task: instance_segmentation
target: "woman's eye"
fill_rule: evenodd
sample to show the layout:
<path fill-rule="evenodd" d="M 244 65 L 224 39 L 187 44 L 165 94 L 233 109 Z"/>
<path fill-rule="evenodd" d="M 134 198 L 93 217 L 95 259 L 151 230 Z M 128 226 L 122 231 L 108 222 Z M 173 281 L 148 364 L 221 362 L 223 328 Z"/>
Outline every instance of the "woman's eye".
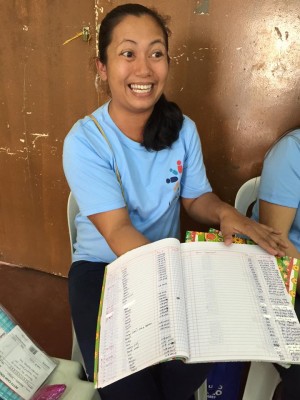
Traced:
<path fill-rule="evenodd" d="M 162 55 L 164 55 L 162 51 L 156 51 L 150 55 L 152 56 L 150 57 L 155 58 L 159 58 L 164 56 Z"/>
<path fill-rule="evenodd" d="M 134 54 L 133 53 L 132 51 L 126 51 L 122 52 L 122 55 L 127 58 L 132 58 Z"/>

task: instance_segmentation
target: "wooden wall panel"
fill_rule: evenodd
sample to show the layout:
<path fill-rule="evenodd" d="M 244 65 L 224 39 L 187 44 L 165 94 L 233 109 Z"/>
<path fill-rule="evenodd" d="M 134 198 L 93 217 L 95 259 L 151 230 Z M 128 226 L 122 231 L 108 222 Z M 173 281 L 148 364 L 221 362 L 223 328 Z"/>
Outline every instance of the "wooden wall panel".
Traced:
<path fill-rule="evenodd" d="M 69 190 L 64 177 L 61 163 L 63 139 L 75 120 L 92 111 L 97 104 L 97 96 L 94 87 L 94 71 L 89 62 L 95 55 L 95 41 L 85 42 L 80 37 L 63 46 L 66 40 L 73 37 L 86 25 L 95 26 L 94 3 L 83 1 L 74 2 L 70 0 L 60 1 L 46 1 L 22 0 L 17 1 L 2 2 L 0 12 L 3 29 L 8 34 L 1 44 L 0 118 L 0 180 L 1 184 L 0 207 L 0 260 L 14 264 L 23 265 L 57 274 L 66 275 L 69 267 L 70 257 L 66 218 L 66 203 Z"/>
<path fill-rule="evenodd" d="M 176 36 L 176 44 L 173 48 L 173 76 L 171 92 L 186 113 L 196 121 L 203 145 L 208 175 L 214 188 L 224 200 L 232 202 L 239 185 L 249 178 L 260 173 L 263 155 L 272 142 L 285 130 L 300 122 L 299 108 L 300 80 L 300 26 L 298 1 L 265 1 L 261 2 L 245 1 L 236 1 L 209 2 L 209 15 L 198 15 L 189 10 L 189 21 L 180 37 Z M 173 23 L 174 36 L 178 33 Z"/>
<path fill-rule="evenodd" d="M 0 181 L 1 185 L 0 204 L 0 261 L 29 267 L 66 276 L 69 266 L 69 246 L 66 221 L 66 201 L 69 190 L 62 171 L 61 156 L 64 137 L 74 122 L 106 100 L 104 91 L 97 95 L 94 85 L 95 73 L 91 63 L 96 53 L 95 28 L 106 12 L 116 5 L 125 2 L 105 0 L 76 1 L 66 0 L 10 0 L 0 5 L 3 38 L 0 47 Z M 300 25 L 298 0 L 265 0 L 260 2 L 249 0 L 200 1 L 162 0 L 159 4 L 160 11 L 171 16 L 171 71 L 167 91 L 168 97 L 177 102 L 197 124 L 201 138 L 208 175 L 215 191 L 226 201 L 233 203 L 237 189 L 246 180 L 260 173 L 264 153 L 273 141 L 286 129 L 300 123 L 299 107 L 300 103 Z M 92 38 L 88 44 L 80 37 L 63 46 L 63 42 L 80 32 L 83 26 L 91 26 Z M 196 226 L 184 216 L 183 230 Z M 142 1 L 147 6 L 159 6 L 155 1 Z"/>

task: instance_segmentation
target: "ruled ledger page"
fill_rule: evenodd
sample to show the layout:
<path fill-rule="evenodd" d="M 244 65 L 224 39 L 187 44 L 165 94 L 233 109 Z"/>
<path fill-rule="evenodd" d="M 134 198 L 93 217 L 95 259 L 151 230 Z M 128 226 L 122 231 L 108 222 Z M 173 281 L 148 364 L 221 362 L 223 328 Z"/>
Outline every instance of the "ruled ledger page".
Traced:
<path fill-rule="evenodd" d="M 180 252 L 180 242 L 176 239 L 166 239 L 135 249 L 119 258 L 108 266 L 105 285 L 105 295 L 103 304 L 100 331 L 100 339 L 98 387 L 102 387 L 151 365 L 175 357 L 188 357 L 188 341 L 186 321 L 186 315 Z"/>
<path fill-rule="evenodd" d="M 256 361 L 300 362 L 300 327 L 295 313 L 286 291 L 277 266 L 275 257 L 271 256 L 259 247 L 254 245 L 233 244 L 228 248 L 222 243 L 195 242 L 182 244 L 181 250 L 185 289 L 187 314 L 189 332 L 190 354 L 189 362 L 248 360 Z"/>

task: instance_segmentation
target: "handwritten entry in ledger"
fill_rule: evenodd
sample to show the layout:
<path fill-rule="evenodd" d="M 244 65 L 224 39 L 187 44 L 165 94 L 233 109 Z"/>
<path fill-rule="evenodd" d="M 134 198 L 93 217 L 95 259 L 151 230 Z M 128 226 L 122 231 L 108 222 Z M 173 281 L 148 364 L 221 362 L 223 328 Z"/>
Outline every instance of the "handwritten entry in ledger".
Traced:
<path fill-rule="evenodd" d="M 156 249 L 146 253 L 137 253 L 134 258 L 130 260 L 130 268 L 127 268 L 126 261 L 121 265 L 121 275 L 117 269 L 115 275 L 112 270 L 109 277 L 106 281 L 106 302 L 103 306 L 103 310 L 106 310 L 105 329 L 100 329 L 100 346 L 104 349 L 100 353 L 105 355 L 100 358 L 99 370 L 102 375 L 101 380 L 109 381 L 114 379 L 118 376 L 126 376 L 145 367 L 159 362 L 163 359 L 170 359 L 180 354 L 184 357 L 188 357 L 188 339 L 187 334 L 182 272 L 180 265 L 180 246 L 175 241 L 173 245 Z M 138 298 L 142 299 L 142 303 L 137 301 Z"/>
<path fill-rule="evenodd" d="M 181 250 L 185 285 L 189 339 L 191 356 L 189 362 L 212 361 L 239 360 L 249 360 L 276 359 L 280 362 L 286 358 L 292 359 L 295 350 L 297 360 L 299 356 L 299 325 L 282 280 L 278 278 L 280 274 L 275 259 L 257 246 L 251 246 L 231 245 L 229 250 L 220 251 L 219 243 L 215 248 L 219 251 L 214 251 L 214 244 L 207 247 L 202 243 L 199 247 L 182 245 Z"/>

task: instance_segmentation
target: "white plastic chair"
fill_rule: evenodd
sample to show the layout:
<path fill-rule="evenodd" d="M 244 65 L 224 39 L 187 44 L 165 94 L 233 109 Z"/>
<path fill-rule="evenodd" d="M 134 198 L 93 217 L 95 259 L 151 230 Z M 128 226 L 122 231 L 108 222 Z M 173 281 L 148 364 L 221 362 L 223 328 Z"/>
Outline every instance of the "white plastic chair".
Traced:
<path fill-rule="evenodd" d="M 262 363 L 255 362 L 251 362 L 242 400 L 272 400 L 277 385 L 280 381 L 280 376 L 273 364 L 261 362 Z M 258 176 L 247 181 L 241 186 L 237 193 L 235 200 L 235 208 L 242 214 L 246 215 L 249 208 L 256 200 L 257 198 L 260 181 L 260 177 Z"/>
<path fill-rule="evenodd" d="M 76 240 L 76 233 L 75 218 L 76 216 L 79 212 L 79 208 L 77 203 L 71 191 L 68 198 L 67 207 L 67 217 L 69 236 L 70 241 L 71 257 L 72 257 L 74 251 L 74 247 L 73 247 Z"/>
<path fill-rule="evenodd" d="M 70 241 L 71 257 L 72 257 L 74 250 L 74 244 L 76 240 L 76 233 L 75 218 L 79 211 L 78 205 L 71 191 L 68 198 L 67 207 L 67 217 L 69 236 Z M 72 325 L 72 349 L 71 360 L 79 362 L 83 367 L 85 369 L 84 361 L 79 347 L 76 335 L 73 324 Z M 98 391 L 94 390 L 93 400 L 100 400 L 100 396 Z M 89 384 L 93 385 L 92 383 Z"/>
<path fill-rule="evenodd" d="M 260 176 L 251 179 L 247 181 L 241 186 L 236 195 L 235 202 L 235 207 L 238 211 L 244 215 L 247 215 L 247 212 L 251 204 L 255 202 L 257 198 L 258 190 L 260 182 Z"/>
<path fill-rule="evenodd" d="M 246 383 L 242 400 L 272 400 L 276 388 L 278 384 L 281 380 L 279 374 L 275 368 L 272 363 L 258 362 L 251 362 L 249 371 Z"/>
<path fill-rule="evenodd" d="M 95 389 L 93 383 L 89 382 L 85 380 L 85 374 L 82 365 L 78 362 L 69 360 L 59 359 L 54 359 L 58 362 L 58 366 L 44 383 L 43 386 L 47 385 L 62 384 L 66 384 L 66 389 L 61 398 L 63 400 L 96 400 L 100 397 L 95 397 L 95 393 L 99 393 Z"/>
<path fill-rule="evenodd" d="M 77 203 L 71 191 L 68 198 L 67 209 L 67 216 L 69 235 L 70 242 L 71 256 L 72 257 L 74 250 L 74 244 L 76 240 L 76 235 L 75 218 L 79 211 Z M 84 366 L 83 358 L 78 344 L 74 328 L 72 323 L 72 350 L 71 359 L 79 362 Z"/>

